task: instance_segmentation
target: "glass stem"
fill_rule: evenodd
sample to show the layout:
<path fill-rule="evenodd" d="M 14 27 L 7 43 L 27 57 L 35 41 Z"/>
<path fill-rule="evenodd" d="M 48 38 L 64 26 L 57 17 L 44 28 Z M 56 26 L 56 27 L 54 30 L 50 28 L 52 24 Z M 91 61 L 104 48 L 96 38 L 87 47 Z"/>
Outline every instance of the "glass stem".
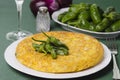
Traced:
<path fill-rule="evenodd" d="M 21 21 L 22 15 L 21 11 L 18 11 L 18 31 L 22 30 L 21 29 Z"/>
<path fill-rule="evenodd" d="M 21 27 L 22 19 L 22 8 L 23 0 L 16 0 L 17 11 L 18 15 L 18 32 L 21 31 Z"/>

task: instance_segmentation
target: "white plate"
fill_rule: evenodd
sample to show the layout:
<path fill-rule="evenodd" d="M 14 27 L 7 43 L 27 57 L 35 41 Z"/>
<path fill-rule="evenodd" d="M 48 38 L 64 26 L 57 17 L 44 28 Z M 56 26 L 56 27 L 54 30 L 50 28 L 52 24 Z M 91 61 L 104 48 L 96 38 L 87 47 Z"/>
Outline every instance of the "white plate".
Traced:
<path fill-rule="evenodd" d="M 40 72 L 29 68 L 25 66 L 20 63 L 19 62 L 16 58 L 15 53 L 17 44 L 22 40 L 19 40 L 14 42 L 10 45 L 9 45 L 5 51 L 4 56 L 5 59 L 8 64 L 15 69 L 22 72 L 33 76 L 46 78 L 57 79 L 62 79 L 73 78 L 85 76 L 92 74 L 101 70 L 107 66 L 110 62 L 111 58 L 111 54 L 109 49 L 103 44 L 102 43 L 104 50 L 104 58 L 101 63 L 100 63 L 97 65 L 93 67 L 79 72 L 69 73 L 58 74 L 50 73 Z"/>
<path fill-rule="evenodd" d="M 76 32 L 80 32 L 91 35 L 97 38 L 102 38 L 103 39 L 109 37 L 117 37 L 120 33 L 120 31 L 112 32 L 96 32 L 82 29 L 72 26 L 65 24 L 59 21 L 58 20 L 58 16 L 62 13 L 66 11 L 68 11 L 69 8 L 64 8 L 62 9 L 61 9 L 57 11 L 55 11 L 52 15 L 52 19 L 57 23 L 61 25 L 62 25 L 62 27 L 66 30 Z"/>

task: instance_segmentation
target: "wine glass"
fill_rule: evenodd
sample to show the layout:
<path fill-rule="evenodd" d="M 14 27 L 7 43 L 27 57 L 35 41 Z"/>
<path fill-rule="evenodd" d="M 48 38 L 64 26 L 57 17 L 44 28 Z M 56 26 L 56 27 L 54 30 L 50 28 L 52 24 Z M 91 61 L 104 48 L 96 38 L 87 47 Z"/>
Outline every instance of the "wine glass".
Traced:
<path fill-rule="evenodd" d="M 21 29 L 21 24 L 22 20 L 21 22 L 22 18 L 22 7 L 24 0 L 15 0 L 16 5 L 17 7 L 18 19 L 18 23 L 17 27 L 18 25 L 18 30 L 7 33 L 6 36 L 7 39 L 10 40 L 14 41 L 25 37 L 33 34 L 29 32 Z"/>

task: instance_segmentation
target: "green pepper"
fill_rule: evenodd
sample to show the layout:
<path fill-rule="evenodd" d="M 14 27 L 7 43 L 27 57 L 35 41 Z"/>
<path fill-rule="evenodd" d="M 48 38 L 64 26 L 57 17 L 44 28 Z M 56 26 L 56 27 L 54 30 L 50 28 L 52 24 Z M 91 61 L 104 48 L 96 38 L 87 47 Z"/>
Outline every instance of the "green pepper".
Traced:
<path fill-rule="evenodd" d="M 81 21 L 80 28 L 88 30 L 94 31 L 94 26 L 91 24 L 85 19 L 81 19 Z"/>
<path fill-rule="evenodd" d="M 68 48 L 64 43 L 60 42 L 60 40 L 52 36 L 49 36 L 43 32 L 42 33 L 47 37 L 48 37 L 46 41 L 41 40 L 37 40 L 33 38 L 31 39 L 37 42 L 41 42 L 41 44 L 32 43 L 33 48 L 38 52 L 42 52 L 46 54 L 51 54 L 52 58 L 55 59 L 57 58 L 57 54 L 62 55 L 68 55 Z"/>
<path fill-rule="evenodd" d="M 95 27 L 95 31 L 96 31 L 100 32 L 98 31 L 104 31 L 109 25 L 110 21 L 106 18 L 105 18 Z"/>
<path fill-rule="evenodd" d="M 72 4 L 70 8 L 69 7 L 69 12 L 79 13 L 85 10 L 88 10 L 90 5 L 85 3 L 82 3 L 78 4 Z"/>
<path fill-rule="evenodd" d="M 79 5 L 77 4 L 72 4 L 68 11 L 69 12 L 79 13 Z"/>
<path fill-rule="evenodd" d="M 52 36 L 49 36 L 43 32 L 44 35 L 48 37 L 47 42 L 51 43 L 52 44 L 55 46 L 58 46 L 56 47 L 60 46 L 64 47 L 68 49 L 68 47 L 58 39 Z"/>
<path fill-rule="evenodd" d="M 57 55 L 54 49 L 51 50 L 51 55 L 53 59 L 56 59 L 57 57 Z"/>
<path fill-rule="evenodd" d="M 45 50 L 49 53 L 50 53 L 53 59 L 56 59 L 57 57 L 57 55 L 53 46 L 51 46 L 48 42 L 45 46 Z"/>
<path fill-rule="evenodd" d="M 69 12 L 65 14 L 61 21 L 61 22 L 66 23 L 67 21 L 75 19 L 77 16 L 77 14 L 72 12 Z"/>
<path fill-rule="evenodd" d="M 45 43 L 41 43 L 43 44 L 40 44 L 38 51 L 38 52 L 42 52 L 46 54 L 47 54 L 47 51 L 45 49 Z"/>
<path fill-rule="evenodd" d="M 87 10 L 89 10 L 91 5 L 91 4 L 84 3 L 80 3 L 79 6 L 80 11 Z"/>
<path fill-rule="evenodd" d="M 119 31 L 120 29 L 120 20 L 117 21 L 110 26 L 113 32 L 114 31 Z"/>
<path fill-rule="evenodd" d="M 46 51 L 44 49 L 44 44 L 40 44 L 32 43 L 32 45 L 35 49 L 36 51 L 41 52 L 45 52 L 46 54 Z"/>
<path fill-rule="evenodd" d="M 89 10 L 89 6 L 91 5 L 85 3 L 81 3 L 79 4 L 73 4 L 69 9 L 67 14 L 62 18 L 61 22 L 65 23 L 71 20 L 76 19 L 79 13 L 85 10 Z"/>
<path fill-rule="evenodd" d="M 32 43 L 33 48 L 37 51 L 39 50 L 39 48 L 40 44 Z"/>
<path fill-rule="evenodd" d="M 52 51 L 53 47 L 54 46 L 52 46 L 48 43 L 46 43 L 45 48 L 45 50 L 49 53 Z"/>
<path fill-rule="evenodd" d="M 78 15 L 78 19 L 83 19 L 90 20 L 90 12 L 86 10 L 85 10 Z"/>
<path fill-rule="evenodd" d="M 58 16 L 58 20 L 61 21 L 65 14 L 69 13 L 67 12 L 65 12 L 63 13 Z"/>
<path fill-rule="evenodd" d="M 101 22 L 102 18 L 100 14 L 100 12 L 97 5 L 96 4 L 92 4 L 90 7 L 90 13 L 92 20 L 95 24 L 99 24 L 97 23 Z"/>
<path fill-rule="evenodd" d="M 109 13 L 114 12 L 115 12 L 115 8 L 113 7 L 109 7 L 104 11 L 103 16 L 106 17 L 107 17 Z"/>
<path fill-rule="evenodd" d="M 47 42 L 42 40 L 37 40 L 32 37 L 32 40 L 39 42 L 45 42 L 43 43 Z"/>
<path fill-rule="evenodd" d="M 49 40 L 51 44 L 54 44 L 52 45 L 59 47 L 57 46 L 66 47 L 64 48 L 68 49 L 68 47 L 58 39 L 57 39 L 53 37 L 52 36 Z"/>
<path fill-rule="evenodd" d="M 63 47 L 60 47 L 56 49 L 56 53 L 60 55 L 68 55 L 68 49 L 67 49 Z"/>
<path fill-rule="evenodd" d="M 77 20 L 72 20 L 74 21 L 69 21 L 66 23 L 72 26 L 78 27 L 79 25 L 79 21 Z"/>
<path fill-rule="evenodd" d="M 32 40 L 39 42 L 42 42 L 42 44 L 40 44 L 32 43 L 32 45 L 35 49 L 36 51 L 45 53 L 46 55 L 47 53 L 47 51 L 45 49 L 46 41 L 38 40 L 37 40 L 32 37 Z"/>
<path fill-rule="evenodd" d="M 114 12 L 110 12 L 107 16 L 106 14 L 106 18 L 107 18 L 112 22 L 116 21 L 120 19 L 120 13 Z"/>

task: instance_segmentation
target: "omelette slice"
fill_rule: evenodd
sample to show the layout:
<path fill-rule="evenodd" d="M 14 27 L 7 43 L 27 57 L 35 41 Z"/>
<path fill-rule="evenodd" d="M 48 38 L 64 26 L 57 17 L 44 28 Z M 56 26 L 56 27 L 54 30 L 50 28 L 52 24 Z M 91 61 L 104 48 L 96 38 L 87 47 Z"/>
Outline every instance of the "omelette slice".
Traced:
<path fill-rule="evenodd" d="M 100 42 L 96 39 L 88 35 L 80 33 L 69 32 L 65 31 L 52 31 L 50 32 L 46 32 L 47 35 L 52 36 L 53 36 L 58 39 L 66 45 L 69 49 L 69 55 L 65 56 L 58 55 L 57 58 L 58 59 L 53 59 L 50 54 L 45 55 L 45 54 L 38 52 L 36 52 L 32 46 L 32 43 L 39 43 L 31 39 L 34 38 L 38 40 L 45 40 L 47 39 L 45 35 L 41 33 L 35 34 L 31 36 L 26 38 L 20 42 L 17 46 L 16 51 L 16 57 L 20 63 L 32 69 L 43 72 L 54 73 L 65 73 L 81 71 L 89 68 L 94 66 L 98 64 L 103 60 L 104 54 L 104 50 Z"/>

